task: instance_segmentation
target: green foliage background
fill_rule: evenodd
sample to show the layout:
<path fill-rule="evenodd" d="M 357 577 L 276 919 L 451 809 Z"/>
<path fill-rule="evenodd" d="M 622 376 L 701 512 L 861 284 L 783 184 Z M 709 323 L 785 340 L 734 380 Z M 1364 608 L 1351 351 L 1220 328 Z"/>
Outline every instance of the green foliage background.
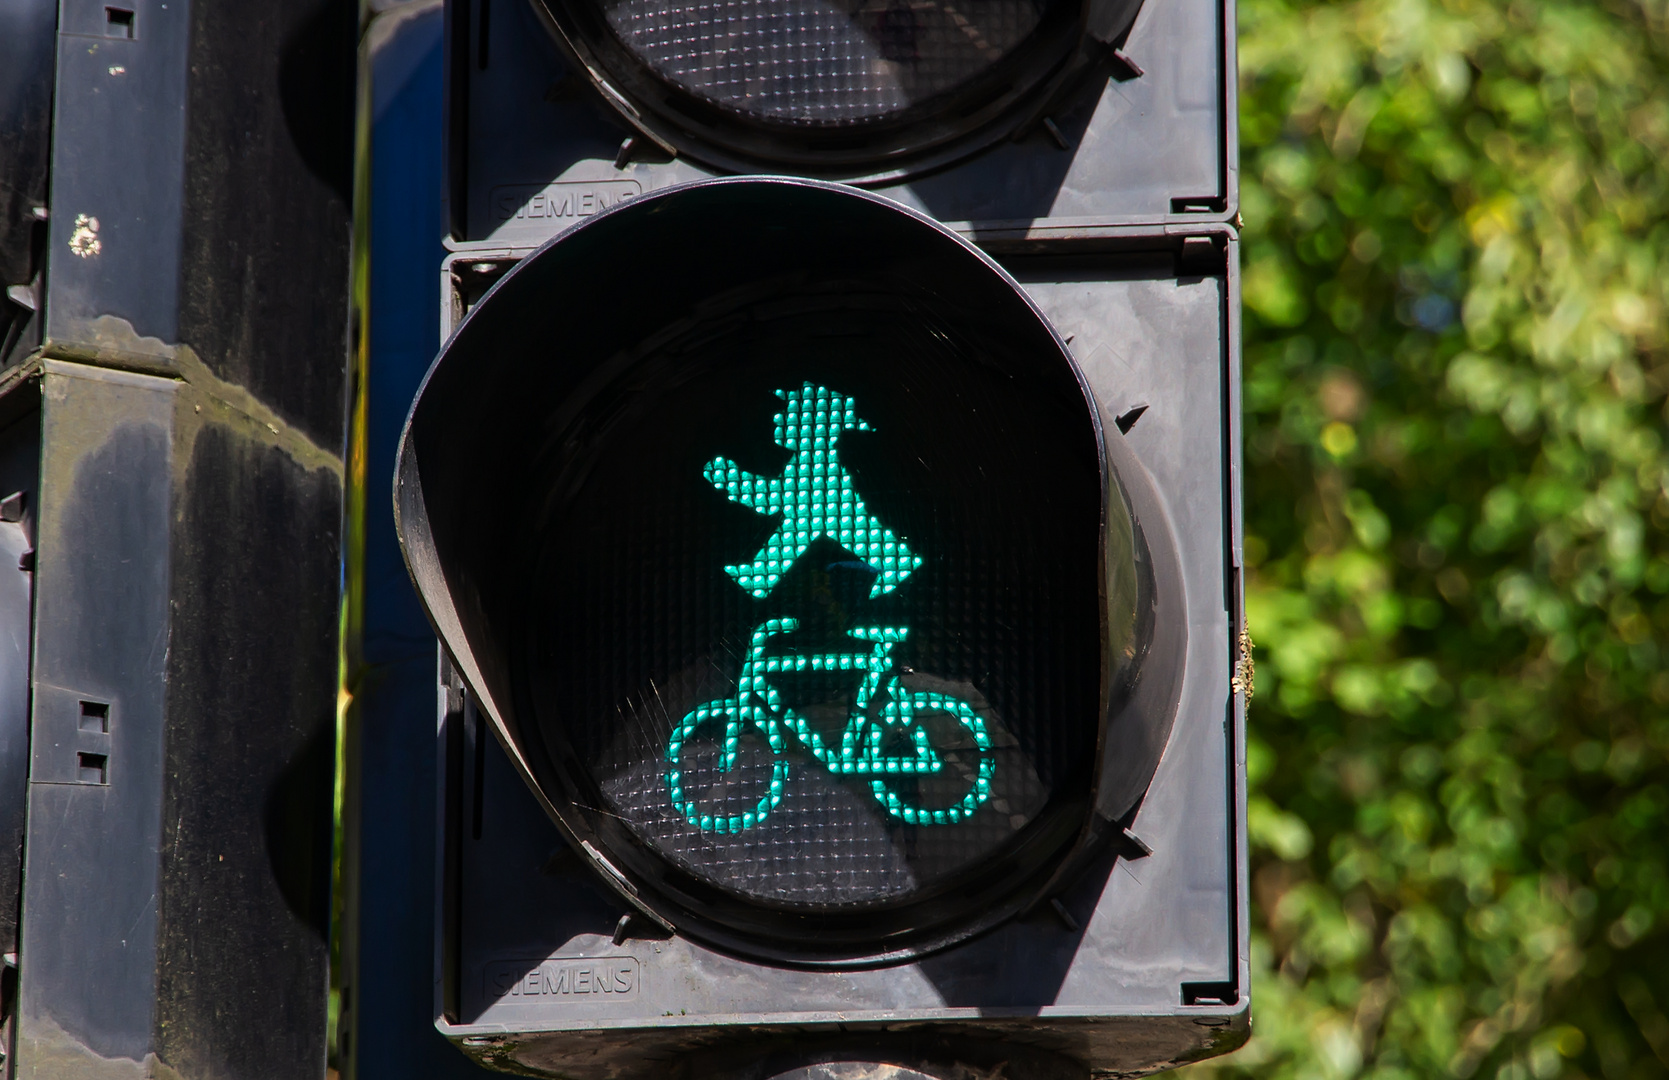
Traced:
<path fill-rule="evenodd" d="M 1648 1078 L 1669 1073 L 1669 529 L 1669 455 L 1664 451 L 1668 280 L 1669 31 L 1664 0 L 1240 0 L 1244 257 L 1248 610 L 1258 666 L 1249 750 L 1254 906 L 1254 1040 L 1230 1059 L 1194 1068 L 1260 1077 Z"/>

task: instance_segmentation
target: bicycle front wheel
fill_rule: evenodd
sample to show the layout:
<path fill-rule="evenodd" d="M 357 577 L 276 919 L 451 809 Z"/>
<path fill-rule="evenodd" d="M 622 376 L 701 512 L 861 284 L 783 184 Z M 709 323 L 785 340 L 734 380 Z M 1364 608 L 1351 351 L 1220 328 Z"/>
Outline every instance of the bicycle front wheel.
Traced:
<path fill-rule="evenodd" d="M 737 833 L 761 825 L 782 799 L 789 772 L 784 739 L 776 725 L 745 723 L 744 712 L 734 701 L 707 702 L 688 713 L 670 736 L 666 751 L 668 791 L 673 808 L 691 825 L 704 832 Z"/>
<path fill-rule="evenodd" d="M 932 771 L 889 773 L 871 780 L 872 794 L 890 814 L 914 825 L 954 824 L 967 818 L 989 799 L 995 766 L 990 737 L 985 722 L 969 702 L 949 694 L 925 691 L 905 692 L 894 682 L 889 686 L 890 699 L 879 716 L 889 737 L 903 743 L 918 744 L 925 739 L 939 765 Z"/>

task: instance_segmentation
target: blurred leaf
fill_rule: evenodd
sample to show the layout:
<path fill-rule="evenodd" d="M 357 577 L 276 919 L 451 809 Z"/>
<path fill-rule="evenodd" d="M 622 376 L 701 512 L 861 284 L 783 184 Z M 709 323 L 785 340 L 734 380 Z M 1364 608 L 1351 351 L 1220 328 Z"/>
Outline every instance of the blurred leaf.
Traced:
<path fill-rule="evenodd" d="M 1260 649 L 1250 747 L 1255 1037 L 1242 1052 L 1194 1070 L 1296 1080 L 1354 1077 L 1647 1080 L 1669 1072 L 1669 487 L 1665 394 L 1669 387 L 1669 4 L 1662 0 L 1240 0 L 1248 622 Z"/>

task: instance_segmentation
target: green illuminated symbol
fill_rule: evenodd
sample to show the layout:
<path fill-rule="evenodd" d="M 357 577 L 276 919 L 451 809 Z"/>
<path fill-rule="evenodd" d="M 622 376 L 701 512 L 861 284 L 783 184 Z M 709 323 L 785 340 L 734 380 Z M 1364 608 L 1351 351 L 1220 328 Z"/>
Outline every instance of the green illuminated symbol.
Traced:
<path fill-rule="evenodd" d="M 795 454 L 779 478 L 766 478 L 744 471 L 732 460 L 717 456 L 705 466 L 704 476 L 727 497 L 764 515 L 782 514 L 782 522 L 749 564 L 724 567 L 727 573 L 757 598 L 764 598 L 806 549 L 821 536 L 828 536 L 878 571 L 870 593 L 872 599 L 896 589 L 923 561 L 873 515 L 856 492 L 851 475 L 840 463 L 837 444 L 843 431 L 872 429 L 857 416 L 852 398 L 807 381 L 800 390 L 775 392 L 786 404 L 774 417 L 774 442 Z"/>
<path fill-rule="evenodd" d="M 705 703 L 688 713 L 669 738 L 667 778 L 672 804 L 692 825 L 706 832 L 737 833 L 760 825 L 782 800 L 789 773 L 787 734 L 796 738 L 832 775 L 868 777 L 871 793 L 890 814 L 914 825 L 954 824 L 967 818 L 989 799 L 995 767 L 987 725 L 969 702 L 949 694 L 903 689 L 891 661 L 891 651 L 909 633 L 905 627 L 870 627 L 851 630 L 854 651 L 771 656 L 765 654 L 773 637 L 793 632 L 799 624 L 792 618 L 770 619 L 755 628 L 734 697 Z M 698 735 L 720 747 L 715 772 L 726 773 L 737 765 L 742 737 L 750 727 L 771 750 L 771 779 L 757 802 L 729 814 L 702 807 L 686 776 L 685 747 Z M 864 673 L 837 746 L 825 740 L 780 695 L 768 675 L 809 671 L 859 671 Z M 944 773 L 954 752 L 956 770 L 968 784 L 967 791 L 952 805 L 936 808 L 921 806 L 894 790 L 900 777 Z M 965 750 L 936 749 L 922 718 L 935 712 L 950 717 L 963 728 Z M 877 701 L 885 701 L 873 719 Z"/>
<path fill-rule="evenodd" d="M 953 695 L 904 689 L 892 660 L 893 648 L 908 636 L 908 627 L 866 627 L 850 630 L 851 650 L 767 656 L 770 641 L 798 629 L 795 618 L 774 618 L 754 628 L 734 697 L 707 702 L 688 712 L 669 738 L 667 779 L 672 806 L 702 832 L 738 833 L 761 824 L 782 800 L 789 775 L 789 735 L 834 776 L 868 777 L 871 793 L 891 815 L 914 825 L 957 824 L 989 800 L 995 765 L 986 722 L 969 702 Z M 923 561 L 868 511 L 838 458 L 835 444 L 844 430 L 867 430 L 849 397 L 807 382 L 800 391 L 776 391 L 786 405 L 775 417 L 775 442 L 795 454 L 780 478 L 761 478 L 720 457 L 705 466 L 704 476 L 730 498 L 765 514 L 781 513 L 784 519 L 751 564 L 724 568 L 738 584 L 763 599 L 815 539 L 827 535 L 878 571 L 871 598 L 896 589 Z M 704 807 L 687 777 L 686 748 L 697 736 L 719 747 L 714 772 L 727 773 L 737 765 L 743 736 L 751 732 L 763 739 L 771 754 L 771 777 L 759 799 L 732 812 Z M 838 743 L 828 742 L 785 702 L 769 677 L 786 672 L 863 672 Z M 959 776 L 968 787 L 952 805 L 929 808 L 898 792 L 902 780 L 928 775 Z M 956 747 L 936 746 L 923 717 L 946 716 L 961 728 Z"/>

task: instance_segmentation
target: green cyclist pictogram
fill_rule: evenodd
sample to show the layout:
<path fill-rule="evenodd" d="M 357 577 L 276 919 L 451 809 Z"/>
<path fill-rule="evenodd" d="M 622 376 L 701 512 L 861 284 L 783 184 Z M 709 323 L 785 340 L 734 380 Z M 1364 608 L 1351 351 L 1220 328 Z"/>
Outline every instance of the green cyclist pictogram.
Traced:
<path fill-rule="evenodd" d="M 790 774 L 790 738 L 833 775 L 866 778 L 872 795 L 890 815 L 913 825 L 953 824 L 966 819 L 990 798 L 995 767 L 987 724 L 970 701 L 945 693 L 905 689 L 891 654 L 908 635 L 908 626 L 851 628 L 846 649 L 798 655 L 770 655 L 774 641 L 799 629 L 795 618 L 772 618 L 754 628 L 734 696 L 707 702 L 690 711 L 673 731 L 666 750 L 668 787 L 673 806 L 692 826 L 707 832 L 736 833 L 761 825 L 782 800 Z M 786 407 L 774 417 L 776 443 L 795 454 L 780 478 L 766 478 L 745 472 L 731 460 L 717 457 L 704 468 L 704 476 L 729 498 L 764 514 L 781 514 L 784 519 L 751 564 L 724 567 L 740 586 L 762 600 L 815 540 L 826 535 L 863 560 L 877 575 L 870 598 L 895 590 L 924 561 L 869 512 L 837 456 L 836 443 L 845 430 L 867 430 L 850 397 L 808 382 L 799 391 L 776 391 Z M 722 804 L 725 782 L 716 784 L 721 806 L 707 806 L 692 788 L 687 748 L 698 736 L 716 747 L 718 756 L 710 771 L 725 774 L 737 765 L 744 734 L 761 738 L 771 757 L 771 776 L 759 798 L 728 812 Z M 838 742 L 825 739 L 783 699 L 771 675 L 836 671 L 863 673 Z M 940 807 L 923 806 L 904 781 L 937 775 L 962 781 L 948 786 L 961 793 Z M 944 717 L 937 747 L 923 717 Z"/>
<path fill-rule="evenodd" d="M 872 430 L 857 415 L 852 398 L 807 381 L 800 390 L 775 392 L 786 404 L 774 417 L 774 442 L 795 454 L 779 478 L 766 478 L 745 471 L 729 458 L 716 457 L 705 466 L 704 476 L 729 498 L 764 515 L 782 514 L 782 522 L 750 564 L 724 567 L 739 584 L 757 598 L 765 598 L 791 566 L 817 538 L 826 535 L 878 571 L 870 593 L 872 599 L 896 589 L 923 561 L 871 513 L 855 489 L 852 477 L 840 463 L 837 444 L 843 432 Z"/>

